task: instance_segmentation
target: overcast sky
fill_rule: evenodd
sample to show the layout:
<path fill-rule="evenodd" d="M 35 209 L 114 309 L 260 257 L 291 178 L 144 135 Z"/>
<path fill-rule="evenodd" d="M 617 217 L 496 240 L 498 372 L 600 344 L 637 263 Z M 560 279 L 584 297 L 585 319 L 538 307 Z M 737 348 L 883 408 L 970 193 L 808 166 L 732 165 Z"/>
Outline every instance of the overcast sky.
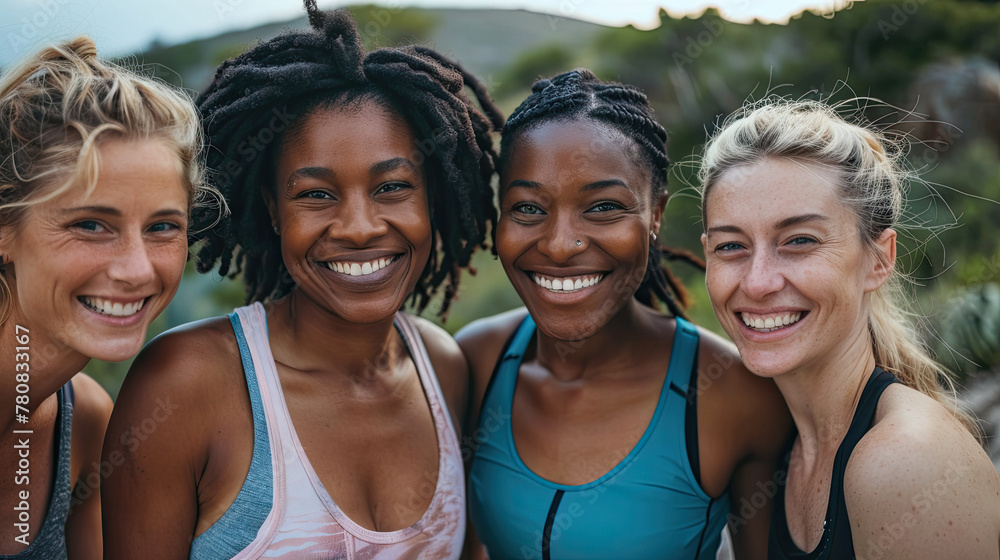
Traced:
<path fill-rule="evenodd" d="M 166 0 L 154 2 L 147 0 L 0 0 L 0 67 L 5 65 L 46 43 L 82 34 L 94 38 L 102 55 L 111 56 L 141 51 L 155 39 L 171 44 L 214 35 L 227 31 L 247 28 L 270 22 L 288 20 L 302 14 L 301 2 L 294 0 Z M 664 5 L 673 16 L 701 13 L 707 5 L 718 6 L 725 16 L 736 21 L 747 21 L 755 17 L 767 21 L 786 22 L 789 16 L 807 8 L 832 13 L 834 5 L 842 5 L 846 0 L 485 0 L 384 0 L 378 3 L 391 9 L 399 6 L 528 9 L 615 26 L 630 24 L 643 28 L 656 26 L 659 7 Z M 337 0 L 319 0 L 320 7 L 329 8 L 347 5 L 352 2 Z"/>

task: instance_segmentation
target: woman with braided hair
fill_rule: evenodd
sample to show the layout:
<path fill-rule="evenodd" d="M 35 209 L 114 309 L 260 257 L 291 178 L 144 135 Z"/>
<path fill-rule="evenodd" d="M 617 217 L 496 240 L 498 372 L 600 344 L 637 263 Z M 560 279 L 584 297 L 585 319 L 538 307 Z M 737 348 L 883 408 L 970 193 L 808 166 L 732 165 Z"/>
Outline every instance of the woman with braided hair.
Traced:
<path fill-rule="evenodd" d="M 631 86 L 602 82 L 586 69 L 535 82 L 532 93 L 509 117 L 503 131 L 500 159 L 500 212 L 495 250 L 526 308 L 475 322 L 456 335 L 472 369 L 474 455 L 469 482 L 471 519 L 491 558 L 588 559 L 714 559 L 728 518 L 737 558 L 765 558 L 773 469 L 791 423 L 775 386 L 745 371 L 731 345 L 684 320 L 685 292 L 660 260 L 682 260 L 704 266 L 689 254 L 660 247 L 655 241 L 666 202 L 666 132 L 655 120 L 645 95 Z"/>
<path fill-rule="evenodd" d="M 441 328 L 398 312 L 409 296 L 421 311 L 444 283 L 442 315 L 457 288 L 459 275 L 495 220 L 490 184 L 495 156 L 490 135 L 503 121 L 479 82 L 437 52 L 419 47 L 380 49 L 364 55 L 355 24 L 347 12 L 324 13 L 307 1 L 311 30 L 288 32 L 224 63 L 199 102 L 209 143 L 209 163 L 230 206 L 233 218 L 208 230 L 197 260 L 202 272 L 218 264 L 221 275 L 242 274 L 250 303 L 226 317 L 193 323 L 158 338 L 139 356 L 121 391 L 110 433 L 141 427 L 133 437 L 106 441 L 105 458 L 120 465 L 104 484 L 108 558 L 458 558 L 465 532 L 464 477 L 456 430 L 467 400 L 468 367 L 458 346 Z M 462 92 L 470 85 L 489 119 Z"/>

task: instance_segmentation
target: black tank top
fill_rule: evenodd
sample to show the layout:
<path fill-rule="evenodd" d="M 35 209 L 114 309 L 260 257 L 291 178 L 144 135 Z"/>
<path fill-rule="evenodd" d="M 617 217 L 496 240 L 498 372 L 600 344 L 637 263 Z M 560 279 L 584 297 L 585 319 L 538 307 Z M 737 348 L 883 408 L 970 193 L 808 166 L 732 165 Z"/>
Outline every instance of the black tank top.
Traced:
<path fill-rule="evenodd" d="M 835 456 L 830 492 L 822 537 L 813 552 L 804 552 L 795 545 L 789 532 L 785 510 L 784 484 L 780 485 L 774 501 L 769 535 L 768 560 L 843 560 L 854 559 L 855 555 L 843 486 L 845 472 L 849 457 L 860 440 L 872 426 L 878 402 L 883 392 L 888 386 L 897 381 L 893 375 L 876 366 L 863 391 L 849 429 Z M 778 468 L 787 473 L 793 437 Z"/>

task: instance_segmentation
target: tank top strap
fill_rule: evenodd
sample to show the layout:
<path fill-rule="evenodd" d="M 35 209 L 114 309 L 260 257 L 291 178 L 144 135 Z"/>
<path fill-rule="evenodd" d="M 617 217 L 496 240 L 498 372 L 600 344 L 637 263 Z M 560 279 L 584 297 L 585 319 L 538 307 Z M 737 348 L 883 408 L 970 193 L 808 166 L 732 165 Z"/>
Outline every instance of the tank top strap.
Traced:
<path fill-rule="evenodd" d="M 697 380 L 693 373 L 696 366 L 697 354 L 700 336 L 694 325 L 680 317 L 676 317 L 676 330 L 667 372 L 666 382 L 671 390 L 685 398 L 697 388 L 691 385 L 696 384 Z"/>
<path fill-rule="evenodd" d="M 484 394 L 482 411 L 495 408 L 497 412 L 504 414 L 500 418 L 506 418 L 512 403 L 514 391 L 522 359 L 535 333 L 536 325 L 530 315 L 526 315 L 518 327 L 506 342 L 504 349 L 498 357 L 495 367 Z"/>
<path fill-rule="evenodd" d="M 254 441 L 250 467 L 237 497 L 220 519 L 199 536 L 193 540 L 189 557 L 193 560 L 206 560 L 212 558 L 239 558 L 252 552 L 246 548 L 254 543 L 260 531 L 273 529 L 278 517 L 275 506 L 277 493 L 274 472 L 282 470 L 274 466 L 280 463 L 280 445 L 274 445 L 268 419 L 274 414 L 264 403 L 270 400 L 264 398 L 268 393 L 266 368 L 274 367 L 260 356 L 261 344 L 269 345 L 264 308 L 259 302 L 249 306 L 236 309 L 228 316 L 235 333 L 249 395 L 254 429 Z"/>
<path fill-rule="evenodd" d="M 448 414 L 442 391 L 422 338 L 412 318 L 401 312 L 396 314 L 394 322 L 404 341 L 415 365 L 433 414 L 435 415 L 435 425 L 439 427 L 439 437 L 445 433 L 457 433 L 450 414 Z"/>
<path fill-rule="evenodd" d="M 863 390 L 847 433 L 838 449 L 835 459 L 830 498 L 831 504 L 835 499 L 840 502 L 841 518 L 846 520 L 846 501 L 843 493 L 844 477 L 848 461 L 854 449 L 872 425 L 880 398 L 886 388 L 898 381 L 892 374 L 876 366 Z"/>

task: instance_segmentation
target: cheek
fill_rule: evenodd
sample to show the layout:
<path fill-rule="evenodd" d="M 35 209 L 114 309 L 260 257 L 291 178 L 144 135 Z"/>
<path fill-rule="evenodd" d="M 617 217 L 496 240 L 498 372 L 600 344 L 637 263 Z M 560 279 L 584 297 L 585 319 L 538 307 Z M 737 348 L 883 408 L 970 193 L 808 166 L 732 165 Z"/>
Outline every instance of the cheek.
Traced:
<path fill-rule="evenodd" d="M 188 255 L 188 251 L 186 238 L 182 237 L 175 241 L 158 248 L 155 252 L 151 252 L 151 258 L 161 280 L 168 289 L 176 289 L 183 275 Z"/>

